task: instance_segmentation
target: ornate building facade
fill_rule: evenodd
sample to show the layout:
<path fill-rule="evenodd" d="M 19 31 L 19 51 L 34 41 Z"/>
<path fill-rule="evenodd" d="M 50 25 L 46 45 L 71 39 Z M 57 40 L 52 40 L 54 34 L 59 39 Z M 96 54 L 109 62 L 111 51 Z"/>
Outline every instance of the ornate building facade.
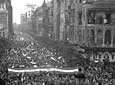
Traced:
<path fill-rule="evenodd" d="M 115 32 L 115 19 L 114 21 L 115 13 L 115 1 L 113 0 L 105 0 L 101 1 L 97 0 L 98 1 L 87 1 L 83 3 L 83 10 L 82 8 L 83 14 L 83 20 L 82 18 L 83 26 L 85 27 L 83 27 L 86 33 L 84 36 L 85 38 L 85 42 L 89 47 L 89 54 L 91 54 L 93 60 L 94 59 L 104 61 L 102 60 L 108 57 L 109 57 L 110 61 L 115 61 L 115 51 L 114 53 L 115 47 L 115 42 L 114 44 L 115 40 L 114 38 Z"/>
<path fill-rule="evenodd" d="M 52 0 L 50 7 L 44 0 L 42 7 L 40 7 L 35 11 L 36 19 L 34 19 L 36 23 L 37 30 L 43 35 L 49 36 L 56 40 L 66 40 L 73 44 L 75 44 L 83 46 L 87 55 L 91 60 L 102 61 L 108 57 L 111 62 L 115 61 L 115 36 L 114 38 L 115 34 L 115 1 L 113 0 Z"/>
<path fill-rule="evenodd" d="M 115 36 L 114 38 L 115 32 L 115 1 L 113 0 L 75 0 L 53 0 L 54 2 L 54 30 L 55 38 L 59 40 L 66 40 L 66 39 L 70 42 L 74 44 L 77 44 L 82 46 L 85 45 L 85 48 L 87 56 L 90 57 L 91 60 L 102 61 L 108 57 L 109 57 L 110 62 L 115 61 Z"/>

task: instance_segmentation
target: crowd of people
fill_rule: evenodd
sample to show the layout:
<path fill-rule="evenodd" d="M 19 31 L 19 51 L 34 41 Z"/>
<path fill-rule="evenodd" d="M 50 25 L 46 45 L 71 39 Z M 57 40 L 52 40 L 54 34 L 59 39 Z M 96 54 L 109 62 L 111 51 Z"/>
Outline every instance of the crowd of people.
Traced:
<path fill-rule="evenodd" d="M 105 68 L 101 67 L 91 66 L 87 67 L 87 68 L 79 66 L 79 70 L 78 72 L 74 72 L 70 73 L 71 72 L 64 72 L 66 73 L 62 72 L 38 72 L 22 73 L 9 72 L 8 77 L 7 85 L 115 85 L 115 79 L 114 74 L 115 76 L 114 72 L 115 74 L 114 68 L 110 67 Z"/>
<path fill-rule="evenodd" d="M 79 70 L 79 72 L 68 73 L 58 72 L 39 72 L 33 73 L 35 72 L 29 73 L 22 73 L 8 72 L 8 78 L 5 78 L 6 85 L 115 85 L 115 68 L 114 64 L 110 64 L 110 63 L 107 64 L 103 63 L 98 63 L 92 62 L 88 64 L 90 65 L 83 64 L 85 65 L 76 65 L 76 67 L 82 67 L 82 70 Z M 43 46 L 40 42 L 35 40 L 30 36 L 26 34 L 24 34 L 18 33 L 15 37 L 14 35 L 14 40 L 15 44 L 12 47 L 8 53 L 7 57 L 8 59 L 8 68 L 17 69 L 25 69 L 43 67 L 59 67 L 61 68 L 65 66 L 65 61 L 62 56 L 57 56 L 55 49 L 52 49 L 48 50 L 47 47 Z M 82 73 L 84 76 L 83 75 L 81 79 L 80 73 Z"/>
<path fill-rule="evenodd" d="M 32 73 L 28 74 L 27 73 L 23 74 L 19 75 L 21 74 L 13 74 L 17 76 L 18 77 L 13 79 L 12 77 L 13 81 L 11 79 L 12 82 L 8 83 L 10 82 L 7 83 L 10 85 L 10 83 L 12 83 L 12 85 L 21 85 L 19 84 L 26 85 L 76 85 L 77 82 L 75 77 L 71 74 L 60 74 L 55 72 L 54 74 L 54 72 L 50 73 L 44 72 L 40 72 L 42 73 L 35 73 L 37 74 L 34 73 L 30 74 Z"/>
<path fill-rule="evenodd" d="M 47 49 L 46 47 L 41 45 L 38 41 L 35 40 L 30 36 L 26 34 L 20 34 L 20 33 L 16 35 L 14 39 L 15 44 L 14 45 L 8 53 L 8 62 L 9 68 L 33 68 L 33 67 L 37 68 L 38 66 L 40 67 L 41 65 L 41 67 L 46 65 L 49 66 L 60 66 L 64 65 L 64 59 L 63 61 L 62 57 L 59 56 L 59 57 L 60 58 L 56 57 L 55 58 L 56 52 L 54 52 L 53 48 L 52 51 Z"/>
<path fill-rule="evenodd" d="M 90 66 L 86 68 L 84 67 L 82 67 L 78 65 L 79 69 L 79 71 L 78 72 L 74 72 L 70 73 L 71 72 L 64 72 L 66 73 L 62 72 L 38 72 L 22 73 L 9 72 L 9 77 L 8 77 L 10 82 L 7 83 L 7 85 L 115 85 L 114 68 L 110 67 L 105 68 L 101 67 L 94 66 Z"/>
<path fill-rule="evenodd" d="M 88 24 L 112 24 L 113 22 L 111 20 L 111 14 L 105 14 L 101 15 L 101 13 L 99 16 L 97 12 L 97 14 L 92 12 L 91 12 L 88 17 Z"/>

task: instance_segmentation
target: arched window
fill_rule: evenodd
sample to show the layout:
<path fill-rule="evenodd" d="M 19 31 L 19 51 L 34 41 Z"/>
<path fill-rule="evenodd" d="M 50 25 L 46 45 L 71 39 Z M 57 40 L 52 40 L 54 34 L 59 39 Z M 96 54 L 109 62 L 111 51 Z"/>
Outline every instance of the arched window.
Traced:
<path fill-rule="evenodd" d="M 111 31 L 110 30 L 106 30 L 105 35 L 105 44 L 111 44 Z"/>
<path fill-rule="evenodd" d="M 96 41 L 97 45 L 102 45 L 103 43 L 103 32 L 100 28 L 98 31 L 97 29 L 97 43 Z"/>
<path fill-rule="evenodd" d="M 115 38 L 114 36 L 113 38 L 113 43 L 115 47 Z M 115 37 L 115 29 L 114 31 L 114 35 Z"/>
<path fill-rule="evenodd" d="M 79 0 L 80 3 L 82 3 L 82 0 Z"/>
<path fill-rule="evenodd" d="M 82 25 L 82 12 L 80 12 L 78 13 L 79 19 L 79 25 Z"/>
<path fill-rule="evenodd" d="M 95 44 L 95 31 L 93 30 L 91 30 L 91 44 Z"/>

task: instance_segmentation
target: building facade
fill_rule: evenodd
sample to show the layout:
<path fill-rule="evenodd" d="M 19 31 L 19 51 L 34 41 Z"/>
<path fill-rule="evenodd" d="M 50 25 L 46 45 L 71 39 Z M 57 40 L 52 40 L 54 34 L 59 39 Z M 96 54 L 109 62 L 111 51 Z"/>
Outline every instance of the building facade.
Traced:
<path fill-rule="evenodd" d="M 85 42 L 89 47 L 89 55 L 90 53 L 92 57 L 91 58 L 95 60 L 96 58 L 96 60 L 100 59 L 99 60 L 103 61 L 103 59 L 108 58 L 111 60 L 109 61 L 115 61 L 115 51 L 114 53 L 115 47 L 115 38 L 114 40 L 115 36 L 114 37 L 115 33 L 115 19 L 114 21 L 115 13 L 115 1 L 113 0 L 105 0 L 101 1 L 97 0 L 98 1 L 87 1 L 83 3 L 83 10 L 82 8 L 83 13 L 83 17 L 82 21 L 83 23 L 83 27 L 85 31 L 86 32 L 84 36 L 85 38 Z"/>
<path fill-rule="evenodd" d="M 76 29 L 78 25 L 81 25 L 82 23 L 82 19 L 81 21 L 82 17 L 82 0 L 53 0 L 54 8 L 53 13 L 55 14 L 53 15 L 54 21 L 53 19 L 54 23 L 54 33 L 56 38 L 57 36 L 58 40 L 67 40 L 72 43 L 76 43 L 78 39 L 77 39 L 76 35 L 77 37 L 76 33 L 78 30 Z M 80 32 L 79 34 L 81 34 Z"/>
<path fill-rule="evenodd" d="M 33 27 L 33 29 L 35 33 L 39 36 L 49 37 L 47 38 L 53 37 L 53 31 L 52 33 L 53 27 L 53 5 L 51 0 L 51 2 L 47 2 L 44 0 L 43 4 L 41 5 L 43 6 L 37 7 L 32 16 L 32 19 L 33 23 L 32 21 Z"/>
<path fill-rule="evenodd" d="M 12 36 L 14 33 L 12 25 L 12 10 L 11 1 L 9 0 L 0 0 L 0 36 L 3 37 L 12 37 Z"/>
<path fill-rule="evenodd" d="M 38 34 L 47 36 L 52 38 L 56 40 L 66 40 L 73 44 L 82 45 L 80 46 L 84 47 L 86 55 L 92 60 L 101 61 L 102 61 L 108 57 L 111 62 L 115 61 L 115 36 L 114 38 L 115 34 L 115 1 L 113 0 L 52 0 L 50 5 L 48 5 L 44 0 L 42 7 L 37 8 L 34 14 L 35 14 L 35 23 L 36 23 L 34 28 L 37 30 Z"/>
<path fill-rule="evenodd" d="M 53 12 L 54 26 L 53 31 L 55 35 L 55 39 L 58 40 L 67 40 L 71 43 L 76 44 L 83 46 L 85 45 L 86 54 L 91 60 L 102 61 L 108 57 L 111 62 L 115 61 L 115 36 L 114 38 L 115 32 L 115 1 L 113 0 L 53 0 L 54 8 Z"/>

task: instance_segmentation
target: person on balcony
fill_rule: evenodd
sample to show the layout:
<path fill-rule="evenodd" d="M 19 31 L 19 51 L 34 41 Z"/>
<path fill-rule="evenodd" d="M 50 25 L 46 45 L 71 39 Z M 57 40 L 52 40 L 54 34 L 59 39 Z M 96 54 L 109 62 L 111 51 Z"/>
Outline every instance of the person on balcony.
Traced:
<path fill-rule="evenodd" d="M 88 24 L 95 24 L 95 14 L 93 13 L 91 13 L 88 20 Z"/>
<path fill-rule="evenodd" d="M 103 17 L 101 16 L 96 16 L 95 19 L 95 24 L 103 24 Z"/>

